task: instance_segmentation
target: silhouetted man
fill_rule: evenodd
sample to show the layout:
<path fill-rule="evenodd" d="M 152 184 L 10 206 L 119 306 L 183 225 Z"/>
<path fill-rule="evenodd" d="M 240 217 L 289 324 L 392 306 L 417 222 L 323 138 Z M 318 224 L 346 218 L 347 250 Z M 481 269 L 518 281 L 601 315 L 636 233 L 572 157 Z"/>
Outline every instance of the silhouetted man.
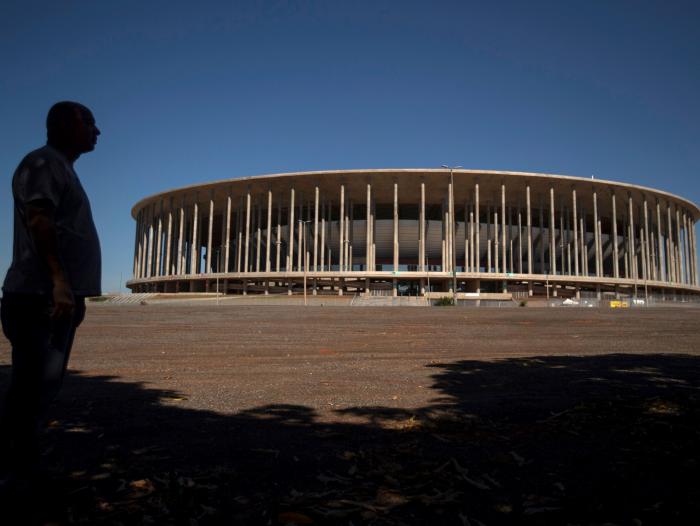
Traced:
<path fill-rule="evenodd" d="M 101 252 L 88 198 L 73 168 L 74 163 L 80 155 L 93 150 L 100 132 L 89 109 L 75 102 L 59 102 L 50 109 L 46 121 L 48 142 L 45 146 L 29 153 L 20 163 L 13 176 L 14 220 L 13 259 L 4 282 L 1 308 L 2 328 L 12 346 L 12 373 L 0 427 L 1 451 L 6 479 L 31 478 L 38 466 L 39 457 L 38 438 L 48 405 L 59 391 L 66 370 L 76 328 L 82 322 L 85 311 L 85 297 L 101 295 Z"/>

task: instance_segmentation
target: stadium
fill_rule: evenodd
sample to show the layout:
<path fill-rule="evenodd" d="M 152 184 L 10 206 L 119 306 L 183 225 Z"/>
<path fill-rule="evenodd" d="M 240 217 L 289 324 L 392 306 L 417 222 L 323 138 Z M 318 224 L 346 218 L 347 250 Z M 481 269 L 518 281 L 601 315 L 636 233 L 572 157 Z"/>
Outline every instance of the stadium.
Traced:
<path fill-rule="evenodd" d="M 132 278 L 126 285 L 134 292 L 218 292 L 228 294 L 286 294 L 383 296 L 452 297 L 460 301 L 538 297 L 563 298 L 642 298 L 671 301 L 700 299 L 695 226 L 700 210 L 694 203 L 663 191 L 619 182 L 549 174 L 445 169 L 388 169 L 297 172 L 231 179 L 170 190 L 140 200 L 131 211 L 136 224 Z"/>

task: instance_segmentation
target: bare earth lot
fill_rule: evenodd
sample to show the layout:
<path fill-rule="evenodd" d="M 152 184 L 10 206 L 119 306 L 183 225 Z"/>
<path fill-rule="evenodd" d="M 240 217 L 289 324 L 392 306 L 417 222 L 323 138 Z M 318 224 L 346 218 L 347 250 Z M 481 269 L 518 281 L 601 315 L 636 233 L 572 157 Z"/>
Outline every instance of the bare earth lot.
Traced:
<path fill-rule="evenodd" d="M 210 524 L 587 524 L 696 524 L 700 511 L 699 453 L 700 433 L 700 308 L 672 308 L 635 310 L 292 307 L 203 305 L 91 306 L 74 348 L 70 373 L 46 435 L 46 463 L 59 490 L 40 513 L 64 523 L 205 525 Z M 0 340 L 0 387 L 9 380 L 9 347 Z"/>

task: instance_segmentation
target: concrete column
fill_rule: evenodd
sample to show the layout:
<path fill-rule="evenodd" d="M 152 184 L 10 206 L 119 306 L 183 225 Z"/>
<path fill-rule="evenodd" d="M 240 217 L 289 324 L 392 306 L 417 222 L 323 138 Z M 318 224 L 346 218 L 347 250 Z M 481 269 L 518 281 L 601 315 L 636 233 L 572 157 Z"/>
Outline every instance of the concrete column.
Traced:
<path fill-rule="evenodd" d="M 282 199 L 278 199 L 278 206 L 276 234 L 275 245 L 276 249 L 275 262 L 275 272 L 280 273 L 281 256 L 282 234 L 281 230 L 282 210 Z"/>
<path fill-rule="evenodd" d="M 519 200 L 518 205 L 518 212 L 517 210 L 518 217 L 518 273 L 521 274 L 523 273 L 523 269 L 522 265 L 523 259 L 522 229 L 522 201 Z"/>
<path fill-rule="evenodd" d="M 695 221 L 694 217 L 691 217 L 691 226 L 692 246 L 692 250 L 694 262 L 694 285 L 699 285 L 700 283 L 698 269 L 697 246 L 697 239 L 696 234 Z"/>
<path fill-rule="evenodd" d="M 272 192 L 271 188 L 268 188 L 267 211 L 266 245 L 265 252 L 265 272 L 268 273 L 271 271 L 271 243 L 272 221 L 272 215 L 273 199 Z"/>
<path fill-rule="evenodd" d="M 675 282 L 675 278 L 674 267 L 675 267 L 673 250 L 672 241 L 672 225 L 671 210 L 670 203 L 667 203 L 667 235 L 666 239 L 667 245 L 666 249 L 667 261 L 667 267 L 668 271 L 667 273 L 669 282 Z"/>
<path fill-rule="evenodd" d="M 146 277 L 153 277 L 153 254 L 154 250 L 155 220 L 155 205 L 151 204 L 149 207 L 151 211 L 149 215 L 148 238 L 148 243 L 147 264 L 146 271 L 147 269 Z"/>
<path fill-rule="evenodd" d="M 677 205 L 675 206 L 676 226 L 676 239 L 675 248 L 676 266 L 676 270 L 677 282 L 682 283 L 683 281 L 683 262 L 682 251 L 681 228 L 680 215 L 679 210 Z"/>
<path fill-rule="evenodd" d="M 297 237 L 298 241 L 297 260 L 297 268 L 300 272 L 302 269 L 302 259 L 303 249 L 302 245 L 303 239 L 303 223 L 297 222 Z M 298 219 L 303 221 L 303 196 L 300 192 L 299 199 Z"/>
<path fill-rule="evenodd" d="M 144 259 L 147 247 L 146 246 L 146 210 L 142 208 L 139 213 L 138 236 L 138 269 L 136 277 L 143 278 L 145 274 L 145 268 Z"/>
<path fill-rule="evenodd" d="M 662 281 L 666 281 L 665 257 L 663 244 L 662 231 L 662 220 L 660 208 L 660 203 L 658 199 L 656 200 L 657 228 L 658 258 L 659 274 L 659 279 Z"/>
<path fill-rule="evenodd" d="M 246 193 L 245 227 L 244 255 L 244 259 L 243 272 L 248 273 L 250 270 L 249 264 L 250 244 L 251 201 L 251 192 L 249 187 Z"/>
<path fill-rule="evenodd" d="M 560 211 L 559 232 L 559 242 L 560 264 L 560 272 L 562 275 L 566 273 L 565 259 L 564 254 L 564 250 L 565 234 L 564 225 L 565 209 L 563 205 L 563 201 L 562 199 Z"/>
<path fill-rule="evenodd" d="M 288 229 L 289 231 L 289 241 L 287 261 L 286 267 L 286 271 L 289 272 L 293 271 L 294 242 L 295 218 L 295 189 L 291 187 L 290 194 L 289 217 Z"/>
<path fill-rule="evenodd" d="M 636 263 L 636 248 L 634 224 L 634 220 L 633 201 L 630 193 L 628 197 L 629 231 L 629 245 L 630 263 L 632 270 L 631 277 L 636 280 L 638 276 L 638 269 Z"/>
<path fill-rule="evenodd" d="M 262 222 L 262 205 L 258 199 L 255 200 L 259 203 L 256 206 L 257 210 L 256 217 L 256 246 L 255 269 L 256 272 L 260 272 L 261 264 L 261 260 Z"/>
<path fill-rule="evenodd" d="M 509 253 L 509 272 L 514 273 L 513 250 L 512 222 L 512 209 L 509 205 L 506 209 L 507 213 L 507 234 Z"/>
<path fill-rule="evenodd" d="M 441 268 L 443 272 L 447 272 L 447 258 L 448 260 L 447 251 L 448 250 L 447 243 L 448 234 L 447 231 L 447 225 L 448 221 L 447 217 L 448 213 L 446 204 L 444 198 L 442 202 L 441 213 Z"/>
<path fill-rule="evenodd" d="M 498 206 L 496 203 L 493 208 L 493 234 L 494 248 L 493 252 L 494 256 L 494 273 L 499 273 L 501 269 L 499 265 L 499 231 L 498 210 Z"/>
<path fill-rule="evenodd" d="M 640 226 L 639 238 L 640 240 L 640 257 L 642 269 L 642 279 L 647 281 L 648 277 L 648 273 L 647 260 L 648 262 L 647 253 L 647 248 L 645 238 L 646 231 L 643 226 Z"/>
<path fill-rule="evenodd" d="M 580 242 L 581 264 L 581 272 L 583 276 L 588 276 L 588 264 L 587 249 L 585 225 L 585 214 L 582 209 L 581 214 L 579 220 Z"/>
<path fill-rule="evenodd" d="M 219 242 L 218 249 L 219 247 L 219 253 L 217 257 L 216 268 L 217 273 L 226 272 L 228 271 L 225 267 L 225 255 L 226 233 L 226 224 L 227 220 L 226 207 L 222 205 L 221 222 Z M 227 282 L 227 280 L 224 280 L 223 285 L 225 291 Z"/>
<path fill-rule="evenodd" d="M 211 256 L 212 248 L 213 226 L 214 204 L 213 193 L 213 189 L 210 193 L 209 208 L 208 232 L 207 245 L 206 264 L 206 268 L 204 273 L 211 273 Z"/>
<path fill-rule="evenodd" d="M 184 231 L 185 209 L 185 199 L 184 194 L 181 199 L 181 203 L 179 211 L 179 228 L 177 244 L 177 274 L 180 275 L 184 274 L 185 271 L 183 263 L 183 251 Z"/>
<path fill-rule="evenodd" d="M 142 214 L 140 210 L 136 215 L 135 226 L 135 236 L 134 255 L 134 259 L 132 271 L 132 276 L 136 279 L 140 278 L 140 263 L 141 241 L 141 224 Z"/>
<path fill-rule="evenodd" d="M 154 276 L 161 276 L 161 263 L 163 260 L 162 255 L 163 247 L 163 243 L 162 239 L 163 231 L 162 225 L 163 221 L 163 214 L 164 208 L 163 203 L 163 199 L 160 199 L 159 212 L 157 218 L 157 232 L 156 236 L 155 259 L 155 267 Z"/>
<path fill-rule="evenodd" d="M 650 253 L 649 257 L 651 266 L 649 270 L 650 273 L 649 278 L 655 281 L 658 279 L 657 270 L 656 247 L 656 243 L 653 220 L 653 214 L 652 214 L 650 226 L 649 240 L 649 244 L 648 249 Z"/>
<path fill-rule="evenodd" d="M 571 252 L 571 244 L 572 240 L 571 233 L 571 217 L 568 212 L 568 209 L 564 206 L 563 210 L 563 214 L 566 218 L 565 226 L 566 232 L 566 248 L 567 268 L 567 272 L 570 277 L 573 273 L 572 269 Z"/>
<path fill-rule="evenodd" d="M 372 250 L 371 254 L 372 258 L 372 268 L 375 269 L 376 267 L 376 205 L 376 198 L 372 199 L 371 232 L 371 244 Z"/>
<path fill-rule="evenodd" d="M 353 252 L 354 230 L 354 201 L 350 198 L 348 209 L 349 209 L 346 213 L 346 218 L 348 219 L 346 229 L 346 237 L 347 253 L 347 265 L 348 271 L 353 271 Z"/>
<path fill-rule="evenodd" d="M 339 271 L 343 272 L 345 270 L 344 266 L 345 264 L 344 255 L 344 225 L 344 220 L 345 208 L 344 204 L 345 200 L 345 185 L 341 183 L 340 188 L 339 215 L 338 221 L 339 229 Z"/>
<path fill-rule="evenodd" d="M 229 189 L 226 202 L 225 238 L 223 245 L 224 249 L 224 272 L 228 273 L 230 269 L 229 265 L 230 255 L 230 245 L 231 223 L 231 217 L 232 201 L 231 190 Z"/>
<path fill-rule="evenodd" d="M 692 275 L 691 284 L 696 286 L 698 281 L 697 268 L 697 257 L 695 237 L 695 229 L 693 217 L 689 213 L 688 220 L 688 231 L 689 233 L 691 261 Z"/>
<path fill-rule="evenodd" d="M 324 262 L 325 264 L 325 245 L 326 223 L 326 210 L 327 206 L 324 198 L 321 205 L 321 230 L 320 253 L 320 267 L 321 271 L 325 271 Z"/>
<path fill-rule="evenodd" d="M 199 240 L 198 235 L 199 217 L 198 194 L 196 194 L 193 209 L 193 216 L 192 241 L 190 259 L 190 270 L 191 274 L 197 274 L 199 250 L 198 248 Z"/>
<path fill-rule="evenodd" d="M 470 257 L 469 261 L 470 265 L 469 272 L 478 272 L 477 264 L 477 260 L 475 235 L 476 228 L 475 221 L 474 206 L 473 202 L 470 206 L 469 219 L 470 217 L 470 230 L 469 234 L 470 238 Z"/>
<path fill-rule="evenodd" d="M 475 184 L 475 223 L 474 227 L 475 245 L 475 250 L 474 248 L 475 256 L 476 267 L 475 271 L 480 272 L 481 263 L 480 248 L 480 220 L 479 197 L 479 185 L 478 180 Z"/>
<path fill-rule="evenodd" d="M 614 278 L 619 278 L 619 264 L 618 241 L 617 219 L 616 198 L 615 194 L 613 191 L 611 195 L 612 215 L 612 238 L 613 260 L 613 274 Z"/>
<path fill-rule="evenodd" d="M 467 198 L 464 204 L 464 272 L 470 272 L 470 260 L 471 256 L 470 241 L 470 234 L 471 224 L 469 214 L 470 205 Z"/>
<path fill-rule="evenodd" d="M 685 271 L 684 276 L 686 285 L 691 283 L 691 274 L 690 255 L 688 239 L 688 230 L 687 215 L 684 210 L 681 215 L 682 220 L 683 248 L 683 257 L 685 265 Z"/>
<path fill-rule="evenodd" d="M 244 219 L 244 198 L 241 194 L 239 201 L 239 205 L 237 209 L 236 230 L 237 234 L 236 247 L 236 272 L 242 272 L 243 270 L 242 264 L 243 252 L 243 233 L 244 225 L 243 227 Z"/>
<path fill-rule="evenodd" d="M 166 236 L 165 261 L 164 268 L 164 274 L 167 276 L 171 275 L 172 273 L 170 266 L 171 261 L 172 233 L 172 225 L 173 219 L 172 215 L 173 205 L 174 198 L 171 196 L 169 200 L 168 215 L 167 229 Z"/>
<path fill-rule="evenodd" d="M 426 232 L 425 225 L 426 220 L 425 215 L 425 183 L 421 178 L 420 189 L 419 227 L 419 267 L 421 272 L 425 272 L 426 266 L 426 251 L 425 236 Z"/>
<path fill-rule="evenodd" d="M 372 250 L 371 245 L 371 185 L 368 181 L 367 186 L 367 192 L 366 199 L 367 197 L 366 208 L 366 263 L 367 271 L 373 270 L 372 266 L 371 255 Z"/>
<path fill-rule="evenodd" d="M 593 187 L 593 203 L 594 225 L 595 260 L 596 277 L 601 277 L 600 254 L 600 240 L 598 228 L 598 219 L 597 196 L 597 191 Z"/>
<path fill-rule="evenodd" d="M 314 191 L 314 218 L 313 241 L 313 272 L 318 272 L 318 231 L 319 209 L 319 188 L 316 184 Z M 314 294 L 316 291 L 316 287 L 314 287 Z"/>
<path fill-rule="evenodd" d="M 502 265 L 501 272 L 506 275 L 507 271 L 507 243 L 506 239 L 507 235 L 506 228 L 506 207 L 505 203 L 506 195 L 506 188 L 504 182 L 501 185 L 501 247 Z"/>
<path fill-rule="evenodd" d="M 533 274 L 532 236 L 531 203 L 530 187 L 529 183 L 526 187 L 526 206 L 527 250 L 527 270 L 528 274 Z"/>
<path fill-rule="evenodd" d="M 545 274 L 545 258 L 544 254 L 545 250 L 544 235 L 544 211 L 543 206 L 542 199 L 540 199 L 539 216 L 539 224 L 540 240 L 539 249 L 540 269 L 540 274 Z"/>
<path fill-rule="evenodd" d="M 453 181 L 449 181 L 448 184 L 447 229 L 446 229 L 448 236 L 446 240 L 446 246 L 448 247 L 447 254 L 448 255 L 447 266 L 450 272 L 454 272 L 455 259 L 454 254 L 456 249 L 454 241 L 456 240 L 456 236 L 454 234 L 454 230 L 456 226 L 455 217 L 455 209 Z M 452 280 L 450 283 L 450 289 L 452 289 Z"/>
<path fill-rule="evenodd" d="M 555 211 L 554 204 L 554 188 L 550 186 L 550 220 L 549 224 L 550 244 L 551 275 L 557 275 L 556 252 L 556 246 L 555 248 L 556 236 Z"/>
<path fill-rule="evenodd" d="M 394 181 L 393 188 L 393 269 L 396 273 L 399 269 L 399 221 L 398 198 L 398 185 L 396 181 Z M 396 295 L 396 287 L 394 287 L 394 295 Z"/>
<path fill-rule="evenodd" d="M 577 208 L 577 204 L 576 189 L 572 187 L 572 219 L 574 230 L 574 274 L 579 277 L 579 256 L 578 229 Z"/>
<path fill-rule="evenodd" d="M 148 220 L 148 207 L 143 207 L 142 212 L 141 244 L 142 245 L 140 266 L 141 272 L 141 278 L 145 278 L 147 273 L 148 245 L 148 227 L 149 229 Z"/>
<path fill-rule="evenodd" d="M 648 206 L 647 199 L 644 195 L 643 204 L 643 217 L 644 233 L 645 255 L 646 276 L 645 279 L 651 279 L 651 268 L 649 236 Z"/>

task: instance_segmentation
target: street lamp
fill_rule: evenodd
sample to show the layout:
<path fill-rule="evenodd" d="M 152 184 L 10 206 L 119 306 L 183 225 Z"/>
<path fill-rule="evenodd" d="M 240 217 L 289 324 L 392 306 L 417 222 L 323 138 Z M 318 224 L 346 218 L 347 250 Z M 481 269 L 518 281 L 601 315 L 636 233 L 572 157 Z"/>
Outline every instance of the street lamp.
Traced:
<path fill-rule="evenodd" d="M 306 248 L 306 229 L 305 225 L 312 222 L 310 220 L 304 221 L 300 219 L 298 221 L 302 230 L 302 248 L 304 256 L 303 286 L 304 291 L 304 305 L 307 306 L 307 278 L 308 258 L 308 254 Z"/>
<path fill-rule="evenodd" d="M 462 168 L 462 166 L 457 166 L 451 167 L 443 164 L 442 167 L 450 170 L 450 187 L 451 189 L 449 197 L 452 212 L 450 220 L 451 228 L 452 260 L 453 288 L 453 304 L 456 305 L 456 248 L 455 225 L 455 215 L 454 188 L 453 171 L 456 169 Z"/>

